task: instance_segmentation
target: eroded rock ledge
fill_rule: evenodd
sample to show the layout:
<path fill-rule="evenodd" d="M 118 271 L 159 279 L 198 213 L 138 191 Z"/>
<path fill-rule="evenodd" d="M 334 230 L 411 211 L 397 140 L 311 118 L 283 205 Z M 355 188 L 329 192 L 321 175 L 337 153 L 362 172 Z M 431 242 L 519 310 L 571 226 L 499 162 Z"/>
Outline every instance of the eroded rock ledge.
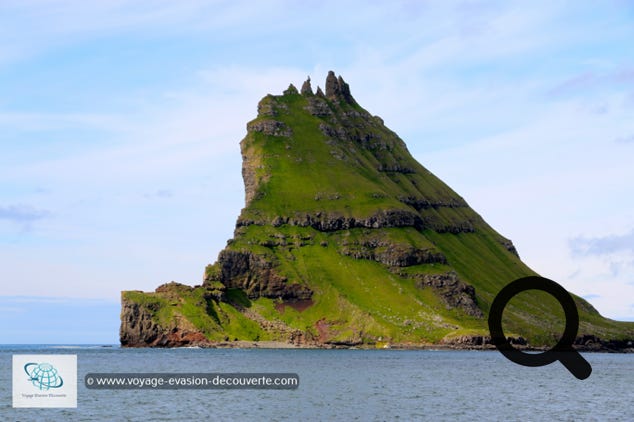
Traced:
<path fill-rule="evenodd" d="M 437 274 L 417 274 L 413 276 L 419 288 L 430 287 L 436 290 L 441 297 L 450 308 L 460 308 L 467 314 L 481 319 L 484 315 L 482 311 L 478 306 L 474 287 L 460 280 L 456 272 L 450 270 L 449 272 Z"/>
<path fill-rule="evenodd" d="M 376 261 L 390 267 L 405 267 L 423 264 L 447 264 L 447 260 L 445 256 L 438 251 L 431 249 L 419 249 L 409 246 L 394 244 L 388 241 L 368 242 L 351 242 L 343 241 L 339 247 L 339 251 L 342 255 L 349 256 L 356 259 L 363 259 Z"/>
<path fill-rule="evenodd" d="M 193 344 L 207 344 L 208 341 L 202 333 L 181 317 L 180 322 L 176 321 L 168 327 L 161 326 L 157 321 L 155 317 L 155 312 L 159 310 L 152 308 L 157 306 L 151 304 L 144 306 L 141 304 L 128 300 L 122 295 L 122 302 L 120 336 L 120 342 L 122 347 L 180 347 L 189 346 Z"/>
<path fill-rule="evenodd" d="M 271 225 L 275 227 L 286 225 L 304 227 L 311 227 L 322 232 L 330 232 L 346 230 L 357 228 L 369 228 L 373 229 L 407 227 L 413 227 L 420 231 L 429 229 L 441 233 L 471 233 L 475 231 L 474 223 L 467 220 L 450 223 L 440 221 L 432 216 L 423 216 L 413 211 L 396 209 L 392 210 L 381 210 L 366 218 L 362 218 L 346 216 L 336 213 L 323 212 L 307 213 L 297 213 L 293 216 L 277 216 L 272 219 L 265 219 L 252 214 L 241 215 L 236 222 L 236 228 L 254 225 L 262 226 Z"/>
<path fill-rule="evenodd" d="M 303 300 L 310 299 L 313 293 L 308 287 L 297 283 L 290 283 L 286 277 L 282 276 L 276 271 L 274 261 L 271 257 L 267 257 L 248 252 L 233 251 L 225 249 L 220 253 L 218 258 L 219 274 L 212 276 L 211 281 L 215 278 L 229 289 L 236 288 L 244 291 L 251 300 L 259 297 L 278 298 L 289 300 Z"/>
<path fill-rule="evenodd" d="M 247 130 L 251 132 L 260 132 L 268 135 L 282 137 L 288 137 L 292 136 L 292 130 L 284 123 L 279 121 L 273 120 L 259 120 L 248 123 Z"/>

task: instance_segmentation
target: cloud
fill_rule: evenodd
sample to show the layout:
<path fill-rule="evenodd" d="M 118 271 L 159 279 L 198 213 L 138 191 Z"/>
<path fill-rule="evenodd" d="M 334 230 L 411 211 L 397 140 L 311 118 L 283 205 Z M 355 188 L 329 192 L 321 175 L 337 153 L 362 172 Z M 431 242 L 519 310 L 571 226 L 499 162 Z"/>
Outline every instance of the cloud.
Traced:
<path fill-rule="evenodd" d="M 594 91 L 598 91 L 603 94 L 613 90 L 622 91 L 623 87 L 630 87 L 634 79 L 634 68 L 630 67 L 620 67 L 603 63 L 588 63 L 584 66 L 589 69 L 567 77 L 562 81 L 556 83 L 555 86 L 548 90 L 547 94 L 552 97 L 564 97 L 576 95 L 584 95 Z"/>
<path fill-rule="evenodd" d="M 610 274 L 614 277 L 618 277 L 622 275 L 629 276 L 634 268 L 634 260 L 624 259 L 620 258 L 616 258 L 609 261 L 609 268 Z"/>
<path fill-rule="evenodd" d="M 601 263 L 600 266 L 604 268 L 602 279 L 621 279 L 628 283 L 632 281 L 631 276 L 634 269 L 634 229 L 626 233 L 619 235 L 612 235 L 593 237 L 577 237 L 569 240 L 569 246 L 570 252 L 573 258 L 588 260 L 593 260 Z"/>
<path fill-rule="evenodd" d="M 631 135 L 622 137 L 620 137 L 616 138 L 615 141 L 617 143 L 623 144 L 630 143 L 634 143 L 634 134 Z"/>
<path fill-rule="evenodd" d="M 168 189 L 159 189 L 153 192 L 144 194 L 143 196 L 148 199 L 157 198 L 161 199 L 165 199 L 172 198 L 174 195 L 172 191 Z"/>
<path fill-rule="evenodd" d="M 570 249 L 573 256 L 604 255 L 622 252 L 627 252 L 634 253 L 634 228 L 627 233 L 620 235 L 610 235 L 599 237 L 577 237 L 569 240 L 569 245 Z"/>
<path fill-rule="evenodd" d="M 549 90 L 548 94 L 552 96 L 559 96 L 568 94 L 573 93 L 584 90 L 594 85 L 597 82 L 598 76 L 590 72 L 586 72 L 581 74 L 573 76 L 562 82 L 556 85 L 556 86 Z"/>
<path fill-rule="evenodd" d="M 27 205 L 11 205 L 4 207 L 0 206 L 0 219 L 12 221 L 17 223 L 26 224 L 48 217 L 50 215 L 50 211 L 37 209 Z"/>

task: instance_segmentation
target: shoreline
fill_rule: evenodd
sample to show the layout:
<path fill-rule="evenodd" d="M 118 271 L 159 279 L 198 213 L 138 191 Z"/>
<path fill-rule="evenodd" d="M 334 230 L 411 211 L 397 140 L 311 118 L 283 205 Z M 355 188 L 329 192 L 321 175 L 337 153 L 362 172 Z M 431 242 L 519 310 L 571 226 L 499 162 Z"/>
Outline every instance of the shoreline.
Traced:
<path fill-rule="evenodd" d="M 202 349 L 206 348 L 221 349 L 302 349 L 325 350 L 418 350 L 441 351 L 497 351 L 496 347 L 491 344 L 478 345 L 454 344 L 447 343 L 441 344 L 385 344 L 381 345 L 371 344 L 297 344 L 279 341 L 251 341 L 240 340 L 210 343 L 204 342 L 197 342 L 181 345 L 124 345 L 119 346 L 124 349 L 149 348 L 168 349 L 185 348 L 193 348 Z M 614 348 L 594 344 L 589 346 L 581 345 L 574 345 L 574 351 L 588 353 L 616 353 L 625 354 L 634 353 L 634 347 Z M 547 351 L 549 347 L 535 347 L 523 345 L 515 345 L 516 349 L 525 352 L 542 352 Z"/>

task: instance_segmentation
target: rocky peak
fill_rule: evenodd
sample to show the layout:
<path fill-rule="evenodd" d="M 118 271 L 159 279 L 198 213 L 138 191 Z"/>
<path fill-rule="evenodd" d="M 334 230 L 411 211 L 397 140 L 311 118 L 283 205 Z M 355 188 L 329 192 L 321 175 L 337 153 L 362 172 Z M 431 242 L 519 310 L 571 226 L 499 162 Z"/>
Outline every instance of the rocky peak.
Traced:
<path fill-rule="evenodd" d="M 299 94 L 298 93 L 297 88 L 291 83 L 287 89 L 282 93 L 285 95 Z"/>
<path fill-rule="evenodd" d="M 351 104 L 354 101 L 351 95 L 349 85 L 345 82 L 341 76 L 336 77 L 334 71 L 329 71 L 326 80 L 326 97 L 330 99 L 339 99 Z"/>
<path fill-rule="evenodd" d="M 312 89 L 310 81 L 310 75 L 304 83 L 303 83 L 300 91 L 302 95 L 306 96 L 310 96 L 314 95 Z"/>
<path fill-rule="evenodd" d="M 333 71 L 329 71 L 327 76 L 325 85 L 326 89 L 326 96 L 329 98 L 337 98 L 340 94 L 340 88 L 338 80 Z"/>

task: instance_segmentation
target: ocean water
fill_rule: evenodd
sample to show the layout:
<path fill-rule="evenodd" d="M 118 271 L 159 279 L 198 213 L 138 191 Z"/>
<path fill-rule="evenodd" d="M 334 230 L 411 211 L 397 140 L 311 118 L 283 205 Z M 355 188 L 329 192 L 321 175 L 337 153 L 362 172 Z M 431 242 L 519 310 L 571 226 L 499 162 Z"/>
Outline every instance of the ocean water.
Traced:
<path fill-rule="evenodd" d="M 68 347 L 50 346 L 0 346 L 0 420 L 5 421 L 173 421 L 223 420 L 250 421 L 332 421 L 336 420 L 369 421 L 516 420 L 531 421 L 562 420 L 631 421 L 634 417 L 634 354 L 583 354 L 593 367 L 591 378 L 581 381 L 575 378 L 558 362 L 543 367 L 529 368 L 512 363 L 495 351 L 319 350 L 295 349 L 270 350 L 260 349 L 126 349 L 91 346 Z M 91 372 L 293 372 L 299 374 L 300 386 L 295 390 L 93 390 L 84 386 L 84 375 Z M 12 354 L 65 354 L 76 354 L 78 363 L 78 407 L 74 409 L 32 409 L 12 408 L 11 387 Z"/>

